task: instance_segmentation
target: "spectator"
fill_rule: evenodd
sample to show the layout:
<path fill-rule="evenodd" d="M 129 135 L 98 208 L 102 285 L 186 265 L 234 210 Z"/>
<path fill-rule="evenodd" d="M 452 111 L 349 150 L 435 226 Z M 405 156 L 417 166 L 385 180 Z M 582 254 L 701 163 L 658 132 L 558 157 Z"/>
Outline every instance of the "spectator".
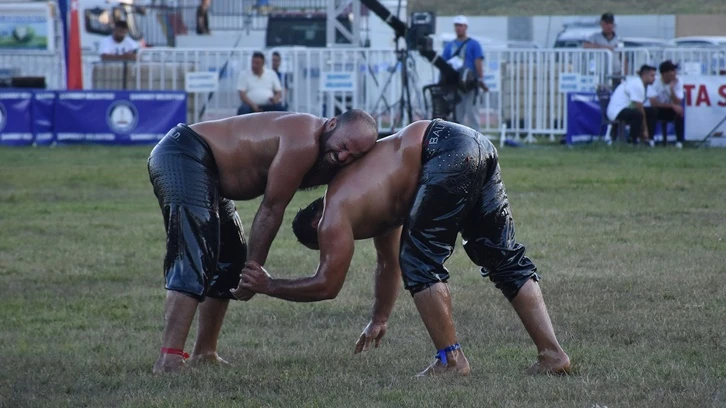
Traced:
<path fill-rule="evenodd" d="M 197 9 L 196 14 L 196 31 L 198 35 L 206 35 L 210 34 L 208 12 L 212 0 L 201 0 L 201 2 Z"/>
<path fill-rule="evenodd" d="M 139 44 L 128 36 L 129 27 L 126 21 L 115 21 L 112 35 L 101 40 L 99 46 L 99 51 L 102 61 L 127 61 L 136 59 L 136 53 L 139 48 Z"/>
<path fill-rule="evenodd" d="M 681 149 L 684 139 L 684 113 L 682 105 L 684 94 L 683 86 L 677 77 L 677 72 L 678 66 L 668 59 L 659 65 L 660 78 L 654 82 L 653 86 L 649 87 L 647 93 L 649 105 L 645 110 L 647 119 L 648 131 L 652 137 L 655 127 L 657 121 L 668 122 L 674 122 L 677 141 L 675 146 Z M 663 145 L 667 146 L 667 137 L 664 136 Z"/>
<path fill-rule="evenodd" d="M 643 65 L 638 72 L 640 78 L 628 78 L 616 88 L 611 97 L 607 109 L 607 115 L 610 120 L 616 120 L 626 122 L 630 127 L 630 137 L 633 144 L 640 137 L 643 143 L 646 143 L 653 148 L 653 143 L 648 130 L 644 108 L 644 104 L 646 100 L 646 87 L 654 82 L 656 68 L 648 65 Z"/>
<path fill-rule="evenodd" d="M 600 24 L 602 31 L 598 33 L 594 33 L 583 45 L 584 48 L 591 49 L 607 49 L 614 52 L 618 47 L 621 40 L 614 30 L 615 25 L 614 21 L 614 17 L 612 13 L 608 12 L 601 15 Z M 627 59 L 622 59 L 620 53 L 614 53 L 612 61 L 613 88 L 617 87 L 620 83 L 623 76 L 623 72 L 627 72 Z"/>
<path fill-rule="evenodd" d="M 285 107 L 287 106 L 287 97 L 289 87 L 287 74 L 280 71 L 281 61 L 281 56 L 278 51 L 273 51 L 272 56 L 271 63 L 272 69 L 276 74 L 280 82 L 283 92 L 282 100 Z"/>
<path fill-rule="evenodd" d="M 280 82 L 274 71 L 264 69 L 265 57 L 261 52 L 255 52 L 252 57 L 251 68 L 251 72 L 243 72 L 240 76 L 238 82 L 238 90 L 242 103 L 238 110 L 237 114 L 240 115 L 254 112 L 271 111 L 281 111 L 285 110 L 281 102 L 282 95 Z"/>
<path fill-rule="evenodd" d="M 456 39 L 447 44 L 443 52 L 442 57 L 454 68 L 458 70 L 463 67 L 471 70 L 476 76 L 479 87 L 466 92 L 460 92 L 460 101 L 457 103 L 455 112 L 457 122 L 467 125 L 476 131 L 480 131 L 479 116 L 479 112 L 477 102 L 478 88 L 487 89 L 483 82 L 483 63 L 484 57 L 482 48 L 479 42 L 467 36 L 468 20 L 465 16 L 460 15 L 454 18 L 454 27 L 456 35 Z"/>

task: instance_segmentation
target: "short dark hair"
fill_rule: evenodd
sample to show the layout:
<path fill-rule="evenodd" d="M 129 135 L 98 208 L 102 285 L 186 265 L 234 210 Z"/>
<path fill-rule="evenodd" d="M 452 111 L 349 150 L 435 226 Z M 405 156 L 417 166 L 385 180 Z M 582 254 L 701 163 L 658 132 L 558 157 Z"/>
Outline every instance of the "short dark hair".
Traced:
<path fill-rule="evenodd" d="M 638 71 L 638 75 L 642 75 L 651 71 L 655 72 L 656 71 L 656 67 L 648 65 L 649 64 L 643 64 Z"/>
<path fill-rule="evenodd" d="M 273 58 L 274 56 L 281 57 L 280 53 L 278 51 L 274 51 L 272 54 Z"/>
<path fill-rule="evenodd" d="M 114 28 L 118 28 L 127 30 L 129 29 L 128 24 L 125 20 L 114 21 Z"/>
<path fill-rule="evenodd" d="M 252 58 L 258 58 L 262 59 L 263 63 L 265 61 L 265 57 L 263 53 L 259 51 L 254 51 L 252 55 Z"/>
<path fill-rule="evenodd" d="M 608 12 L 601 14 L 601 21 L 607 23 L 614 23 L 614 17 L 613 13 L 609 12 Z"/>
<path fill-rule="evenodd" d="M 374 127 L 378 127 L 375 121 L 372 116 L 365 111 L 360 109 L 352 109 L 343 113 L 337 117 L 337 121 L 338 125 L 347 125 L 355 122 L 360 120 L 364 120 L 370 122 L 368 123 Z"/>
<path fill-rule="evenodd" d="M 324 206 L 323 196 L 321 197 L 311 203 L 306 207 L 299 210 L 292 223 L 293 232 L 300 243 L 309 248 L 314 249 L 319 248 L 317 227 L 312 224 L 314 220 L 322 210 Z"/>
<path fill-rule="evenodd" d="M 661 74 L 668 72 L 675 71 L 679 68 L 679 64 L 675 64 L 670 60 L 666 60 L 659 65 L 659 70 Z"/>

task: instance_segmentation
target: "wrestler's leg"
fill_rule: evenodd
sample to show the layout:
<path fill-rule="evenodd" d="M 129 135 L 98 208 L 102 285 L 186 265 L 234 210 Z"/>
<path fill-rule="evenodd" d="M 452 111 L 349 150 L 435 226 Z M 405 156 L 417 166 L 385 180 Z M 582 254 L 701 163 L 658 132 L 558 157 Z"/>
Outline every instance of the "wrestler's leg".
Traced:
<path fill-rule="evenodd" d="M 448 347 L 458 344 L 452 313 L 451 297 L 448 284 L 441 282 L 434 284 L 423 290 L 414 294 L 414 301 L 418 311 L 437 350 L 444 350 Z M 443 352 L 446 354 L 446 365 L 438 354 L 436 359 L 428 368 L 417 375 L 420 376 L 439 375 L 451 373 L 463 375 L 468 375 L 471 370 L 468 360 L 461 349 L 456 349 Z"/>
<path fill-rule="evenodd" d="M 437 353 L 436 361 L 418 375 L 438 375 L 448 373 L 469 374 L 470 366 L 462 350 L 456 349 L 458 342 L 453 321 L 451 299 L 447 282 L 449 275 L 443 264 L 452 254 L 458 230 L 458 225 L 467 208 L 466 196 L 453 194 L 444 186 L 433 184 L 421 184 L 418 189 L 402 232 L 401 243 L 400 261 L 405 288 L 411 292 L 418 311 L 437 351 L 445 350 L 445 357 Z"/>
<path fill-rule="evenodd" d="M 184 359 L 182 353 L 197 306 L 204 300 L 208 278 L 215 271 L 219 246 L 220 222 L 216 210 L 186 205 L 171 204 L 164 207 L 163 211 L 167 232 L 167 251 L 164 264 L 165 276 L 165 286 L 168 292 L 165 308 L 165 326 L 162 337 L 162 344 L 159 357 L 154 367 L 154 373 L 176 371 L 183 367 Z"/>
<path fill-rule="evenodd" d="M 570 360 L 558 342 L 538 283 L 530 278 L 519 290 L 511 303 L 538 350 L 537 361 L 526 372 L 530 374 L 550 373 L 557 374 L 565 374 L 570 372 Z"/>
<path fill-rule="evenodd" d="M 165 304 L 165 309 L 164 318 L 165 324 L 162 336 L 162 349 L 153 368 L 153 373 L 156 374 L 179 371 L 184 365 L 184 356 L 170 351 L 175 350 L 183 351 L 184 347 L 199 301 L 195 298 L 183 293 L 168 289 Z"/>
<path fill-rule="evenodd" d="M 223 199 L 220 204 L 219 210 L 222 221 L 220 232 L 220 249 L 216 272 L 210 280 L 205 301 L 200 304 L 197 335 L 190 362 L 207 362 L 229 364 L 217 354 L 218 340 L 229 302 L 233 297 L 229 291 L 238 285 L 240 273 L 244 266 L 247 252 L 247 246 L 241 221 L 231 200 Z"/>
<path fill-rule="evenodd" d="M 514 224 L 498 165 L 493 164 L 497 167 L 485 184 L 477 207 L 464 224 L 462 235 L 466 252 L 472 261 L 482 267 L 482 275 L 490 278 L 511 303 L 538 350 L 538 361 L 527 371 L 531 373 L 564 372 L 569 371 L 569 358 L 558 343 L 537 281 L 539 277 L 536 272 L 536 267 L 526 255 L 524 246 L 516 242 Z"/>

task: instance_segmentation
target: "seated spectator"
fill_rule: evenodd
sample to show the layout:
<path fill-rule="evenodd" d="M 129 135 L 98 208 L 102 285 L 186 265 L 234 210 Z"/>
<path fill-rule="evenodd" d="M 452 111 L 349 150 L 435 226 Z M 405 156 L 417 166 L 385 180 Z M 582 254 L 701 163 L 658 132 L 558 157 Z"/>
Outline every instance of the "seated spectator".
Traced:
<path fill-rule="evenodd" d="M 265 58 L 261 52 L 255 52 L 252 57 L 251 72 L 244 72 L 239 76 L 238 83 L 238 90 L 242 103 L 238 110 L 237 114 L 239 115 L 256 112 L 271 111 L 284 111 L 285 109 L 281 102 L 282 95 L 280 82 L 275 72 L 264 68 Z"/>
<path fill-rule="evenodd" d="M 211 1 L 212 0 L 201 0 L 200 4 L 197 9 L 196 14 L 196 34 L 203 35 L 210 34 L 209 23 L 209 18 L 208 13 Z"/>
<path fill-rule="evenodd" d="M 676 147 L 681 149 L 684 139 L 684 113 L 682 105 L 684 94 L 683 86 L 677 77 L 677 72 L 678 66 L 668 59 L 659 65 L 660 79 L 656 80 L 652 86 L 648 88 L 647 94 L 649 105 L 645 109 L 647 120 L 648 131 L 652 137 L 657 121 L 666 122 L 674 122 L 677 140 Z M 667 137 L 664 137 L 663 146 L 667 146 Z"/>
<path fill-rule="evenodd" d="M 656 68 L 648 65 L 643 65 L 638 72 L 639 78 L 628 78 L 617 87 L 612 94 L 607 109 L 607 115 L 610 120 L 617 120 L 627 123 L 630 127 L 630 138 L 634 144 L 638 138 L 652 147 L 653 143 L 648 130 L 644 108 L 644 104 L 646 100 L 646 87 L 654 82 Z"/>
<path fill-rule="evenodd" d="M 288 101 L 287 103 L 289 86 L 288 82 L 289 78 L 288 75 L 280 71 L 281 61 L 281 56 L 278 51 L 273 51 L 272 56 L 271 63 L 272 69 L 276 74 L 280 82 L 283 91 L 282 102 L 286 110 L 287 109 Z"/>
<path fill-rule="evenodd" d="M 99 42 L 99 51 L 102 61 L 128 61 L 136 59 L 136 53 L 139 48 L 139 44 L 128 36 L 129 27 L 126 21 L 115 21 L 112 34 Z"/>

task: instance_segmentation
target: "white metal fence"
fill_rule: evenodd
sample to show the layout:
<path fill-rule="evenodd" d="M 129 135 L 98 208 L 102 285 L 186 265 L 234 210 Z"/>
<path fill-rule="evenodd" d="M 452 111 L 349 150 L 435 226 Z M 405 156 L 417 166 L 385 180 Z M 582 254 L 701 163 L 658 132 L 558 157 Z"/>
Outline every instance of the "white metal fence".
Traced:
<path fill-rule="evenodd" d="M 281 69 L 289 80 L 289 87 L 285 98 L 291 110 L 326 116 L 354 107 L 367 110 L 378 120 L 380 128 L 388 130 L 409 120 L 406 110 L 402 110 L 404 87 L 401 73 L 403 62 L 408 67 L 410 102 L 414 119 L 430 117 L 424 106 L 422 87 L 436 81 L 438 74 L 436 68 L 417 54 L 411 52 L 405 60 L 392 49 L 341 49 L 280 48 L 276 50 L 280 53 L 283 64 Z M 518 50 L 494 51 L 487 54 L 486 71 L 490 92 L 480 95 L 480 122 L 484 132 L 496 132 L 505 121 L 512 131 L 529 136 L 565 134 L 564 119 L 566 114 L 565 93 L 559 92 L 559 78 L 562 73 L 573 73 L 588 77 L 592 86 L 607 80 L 610 74 L 611 54 L 605 50 Z M 240 103 L 236 81 L 248 68 L 254 49 L 163 49 L 153 48 L 140 51 L 135 76 L 137 89 L 184 89 L 185 72 L 218 72 L 220 81 L 218 91 L 212 94 L 196 94 L 192 97 L 197 120 L 199 112 L 233 114 Z M 348 74 L 353 80 L 349 89 L 341 91 L 332 90 L 324 85 L 326 74 Z"/>
<path fill-rule="evenodd" d="M 675 48 L 653 49 L 636 48 L 617 51 L 573 49 L 518 49 L 490 51 L 486 53 L 485 74 L 490 91 L 479 96 L 480 123 L 483 133 L 498 134 L 504 123 L 512 133 L 531 141 L 536 136 L 547 136 L 551 138 L 566 133 L 566 91 L 592 89 L 598 84 L 609 83 L 614 70 L 613 57 L 619 61 L 621 74 L 632 76 L 643 63 L 655 65 L 668 58 L 680 64 L 683 74 L 726 75 L 726 48 L 697 49 Z M 408 122 L 406 111 L 400 108 L 404 89 L 402 85 L 402 63 L 406 63 L 413 119 L 430 117 L 424 108 L 422 87 L 435 82 L 438 77 L 437 69 L 413 51 L 404 62 L 395 51 L 390 49 L 308 48 L 278 48 L 288 87 L 285 98 L 290 110 L 328 116 L 353 107 L 367 110 L 378 120 L 381 130 L 391 130 L 394 125 Z M 190 94 L 189 121 L 195 121 L 211 117 L 235 114 L 240 101 L 237 89 L 237 78 L 249 68 L 253 49 L 204 49 L 149 48 L 140 50 L 135 63 L 104 63 L 95 55 L 84 55 L 84 88 L 89 89 L 184 90 L 186 72 L 215 72 L 219 77 L 219 89 L 211 94 Z M 64 83 L 62 58 L 60 54 L 38 53 L 0 53 L 0 76 L 45 76 L 48 88 L 61 89 Z M 325 87 L 325 80 L 339 74 L 351 80 L 341 88 Z M 580 83 L 564 86 L 567 74 L 575 74 Z M 268 60 L 272 50 L 267 51 Z"/>

